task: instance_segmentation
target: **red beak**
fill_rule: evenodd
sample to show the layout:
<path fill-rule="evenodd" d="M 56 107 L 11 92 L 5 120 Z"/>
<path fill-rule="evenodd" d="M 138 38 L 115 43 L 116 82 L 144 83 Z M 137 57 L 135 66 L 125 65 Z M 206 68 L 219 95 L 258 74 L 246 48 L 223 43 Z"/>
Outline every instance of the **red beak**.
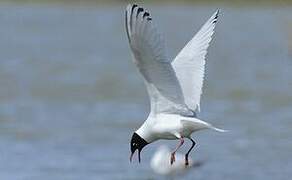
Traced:
<path fill-rule="evenodd" d="M 138 149 L 138 162 L 140 163 L 141 162 L 140 151 Z M 132 162 L 133 154 L 134 156 L 135 150 L 134 152 L 130 154 L 130 162 Z"/>
<path fill-rule="evenodd" d="M 130 162 L 132 162 L 132 158 L 133 158 L 134 153 L 135 152 L 131 153 L 130 158 Z"/>

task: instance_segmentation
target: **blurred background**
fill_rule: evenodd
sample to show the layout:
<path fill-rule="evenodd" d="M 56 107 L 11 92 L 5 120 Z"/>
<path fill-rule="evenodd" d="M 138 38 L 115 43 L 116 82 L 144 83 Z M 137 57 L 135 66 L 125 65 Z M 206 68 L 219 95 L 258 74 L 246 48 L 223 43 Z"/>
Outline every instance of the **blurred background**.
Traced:
<path fill-rule="evenodd" d="M 146 119 L 149 109 L 148 97 L 141 77 L 132 62 L 124 25 L 124 10 L 129 1 L 59 0 L 6 0 L 0 2 L 0 180 L 80 180 L 117 179 L 138 180 L 162 179 L 151 171 L 149 164 L 150 158 L 158 145 L 166 144 L 174 148 L 176 141 L 160 141 L 148 146 L 143 152 L 141 165 L 136 162 L 129 164 L 129 141 L 132 134 Z M 152 0 L 139 3 L 151 11 L 155 23 L 166 39 L 170 57 L 174 57 L 217 8 L 221 9 L 218 25 L 207 56 L 206 78 L 202 100 L 200 118 L 230 131 L 224 134 L 208 131 L 200 132 L 193 135 L 198 145 L 191 155 L 194 160 L 205 161 L 203 166 L 188 173 L 183 179 L 212 180 L 224 179 L 251 180 L 286 180 L 292 176 L 292 120 L 292 1 L 245 1 L 241 0 L 233 1 L 156 1 Z M 190 144 L 188 143 L 180 152 L 185 152 Z"/>

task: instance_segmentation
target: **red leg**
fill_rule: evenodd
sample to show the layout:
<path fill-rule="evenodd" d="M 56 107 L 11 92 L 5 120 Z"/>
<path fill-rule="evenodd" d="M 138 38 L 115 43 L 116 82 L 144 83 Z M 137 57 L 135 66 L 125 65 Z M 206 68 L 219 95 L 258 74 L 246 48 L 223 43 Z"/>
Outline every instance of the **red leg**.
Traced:
<path fill-rule="evenodd" d="M 178 149 L 183 145 L 184 141 L 184 139 L 182 138 L 180 138 L 180 142 L 173 152 L 172 151 L 170 160 L 171 166 L 175 161 L 175 154 Z"/>

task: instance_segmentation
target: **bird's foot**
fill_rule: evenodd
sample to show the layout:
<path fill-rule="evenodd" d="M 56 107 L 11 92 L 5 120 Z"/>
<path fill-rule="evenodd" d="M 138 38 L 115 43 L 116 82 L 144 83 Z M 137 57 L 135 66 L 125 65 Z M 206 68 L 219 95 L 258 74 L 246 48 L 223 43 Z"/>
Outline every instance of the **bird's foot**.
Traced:
<path fill-rule="evenodd" d="M 171 166 L 175 161 L 175 152 L 174 152 L 170 154 L 172 155 L 171 156 L 170 160 Z"/>
<path fill-rule="evenodd" d="M 189 165 L 189 163 L 187 159 L 185 162 L 185 167 L 188 167 Z"/>
<path fill-rule="evenodd" d="M 186 155 L 185 158 L 185 167 L 188 167 L 189 163 L 188 159 L 188 155 Z"/>

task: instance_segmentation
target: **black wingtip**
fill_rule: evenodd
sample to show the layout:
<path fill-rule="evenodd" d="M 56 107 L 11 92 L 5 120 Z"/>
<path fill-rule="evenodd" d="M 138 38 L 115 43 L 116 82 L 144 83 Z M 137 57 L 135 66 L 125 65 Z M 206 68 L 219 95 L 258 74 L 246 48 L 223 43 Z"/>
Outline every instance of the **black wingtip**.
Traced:
<path fill-rule="evenodd" d="M 136 8 L 138 7 L 136 14 L 135 12 L 136 16 L 137 18 L 138 16 L 141 12 L 144 12 L 143 16 L 143 20 L 145 18 L 149 21 L 153 20 L 152 19 L 150 16 L 150 14 L 151 13 L 147 12 L 147 10 L 141 7 L 134 3 L 135 4 L 127 4 L 129 5 L 127 6 L 131 8 L 130 16 L 132 16 L 133 12 L 135 9 Z"/>
<path fill-rule="evenodd" d="M 139 7 L 137 11 L 137 13 L 143 12 L 145 10 L 141 7 Z"/>
<path fill-rule="evenodd" d="M 214 19 L 213 23 L 217 23 L 219 14 L 220 13 L 220 9 L 217 9 Z"/>
<path fill-rule="evenodd" d="M 144 9 L 140 7 L 139 7 L 137 11 L 136 17 L 138 17 L 139 13 L 144 11 Z"/>
<path fill-rule="evenodd" d="M 146 11 L 143 15 L 143 18 L 148 17 L 151 15 Z"/>
<path fill-rule="evenodd" d="M 132 6 L 132 8 L 138 7 L 138 5 L 134 3 Z"/>
<path fill-rule="evenodd" d="M 133 13 L 133 10 L 137 7 L 139 6 L 137 4 L 133 4 L 132 6 L 131 13 Z"/>
<path fill-rule="evenodd" d="M 215 18 L 217 19 L 219 15 L 221 10 L 219 9 L 217 9 Z"/>

